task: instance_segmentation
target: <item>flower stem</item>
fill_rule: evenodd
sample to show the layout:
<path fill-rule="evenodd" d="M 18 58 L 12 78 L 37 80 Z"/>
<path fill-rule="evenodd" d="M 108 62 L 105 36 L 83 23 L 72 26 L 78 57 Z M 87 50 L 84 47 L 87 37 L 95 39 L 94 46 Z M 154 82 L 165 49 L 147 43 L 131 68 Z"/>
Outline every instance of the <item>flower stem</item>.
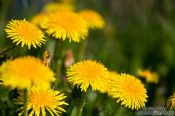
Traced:
<path fill-rule="evenodd" d="M 61 60 L 63 60 L 62 57 L 63 42 L 58 40 L 56 42 L 55 49 L 54 53 L 55 52 L 54 54 L 54 58 L 53 58 L 55 62 L 56 66 L 55 67 L 56 78 L 55 87 L 57 88 L 59 84 L 59 80 L 58 79 L 60 78 L 61 74 L 61 70 L 62 66 L 61 68 L 62 64 L 63 61 Z"/>
<path fill-rule="evenodd" d="M 27 105 L 27 89 L 24 89 L 24 116 L 28 116 Z"/>
<path fill-rule="evenodd" d="M 82 102 L 81 102 L 78 114 L 78 116 L 82 116 L 83 111 L 86 101 L 86 93 L 83 93 L 82 100 Z"/>
<path fill-rule="evenodd" d="M 86 38 L 81 44 L 79 51 L 79 60 L 82 60 L 83 59 L 87 48 L 88 40 Z"/>
<path fill-rule="evenodd" d="M 0 51 L 0 56 L 8 52 L 14 48 L 16 46 L 14 45 L 12 46 L 8 47 L 10 48 L 5 48 L 1 53 Z"/>
<path fill-rule="evenodd" d="M 1 33 L 2 34 L 4 28 L 4 24 L 5 24 L 7 17 L 6 19 L 8 9 L 9 7 L 9 3 L 10 5 L 11 0 L 1 0 L 2 8 L 0 10 L 0 20 L 1 18 L 0 22 L 1 26 L 0 27 L 0 34 L 2 37 Z"/>
<path fill-rule="evenodd" d="M 28 2 L 27 0 L 22 0 L 23 8 L 24 6 L 25 11 L 27 11 L 28 7 L 29 7 Z"/>

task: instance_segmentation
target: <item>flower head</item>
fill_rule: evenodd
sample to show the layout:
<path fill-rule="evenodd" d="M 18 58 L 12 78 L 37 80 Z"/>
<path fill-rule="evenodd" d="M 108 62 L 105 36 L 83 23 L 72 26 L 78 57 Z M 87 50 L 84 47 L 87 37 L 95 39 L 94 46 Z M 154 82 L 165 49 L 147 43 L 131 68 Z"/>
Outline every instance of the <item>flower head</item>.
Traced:
<path fill-rule="evenodd" d="M 61 2 L 66 3 L 70 3 L 68 4 L 73 3 L 76 1 L 74 0 L 61 0 Z"/>
<path fill-rule="evenodd" d="M 140 77 L 145 78 L 147 82 L 153 83 L 157 83 L 158 81 L 158 74 L 154 72 L 152 72 L 149 70 L 138 70 L 138 74 Z"/>
<path fill-rule="evenodd" d="M 89 60 L 84 60 L 86 61 L 82 61 L 75 64 L 70 67 L 67 72 L 68 80 L 71 83 L 73 83 L 73 85 L 77 85 L 80 86 L 81 90 L 83 91 L 87 91 L 88 87 L 91 86 L 92 88 L 92 90 L 97 90 L 101 91 L 104 87 L 105 83 L 107 80 L 108 71 L 107 70 L 102 64 L 95 61 Z"/>
<path fill-rule="evenodd" d="M 74 9 L 74 8 L 73 4 L 65 2 L 61 3 L 52 2 L 47 4 L 46 3 L 46 7 L 45 5 L 43 11 L 44 9 L 44 11 L 49 13 L 52 12 L 64 10 L 68 10 L 73 11 Z"/>
<path fill-rule="evenodd" d="M 120 102 L 121 100 L 121 105 L 125 105 L 125 106 L 130 108 L 133 109 L 137 109 L 141 108 L 145 106 L 145 102 L 147 101 L 146 98 L 147 98 L 147 94 L 146 90 L 140 80 L 131 75 L 127 74 L 122 74 L 112 82 L 111 83 L 111 92 L 110 90 L 112 97 L 117 98 L 118 98 L 117 102 Z"/>
<path fill-rule="evenodd" d="M 70 40 L 69 41 L 79 42 L 82 38 L 84 40 L 88 33 L 88 29 L 87 26 L 86 21 L 85 21 L 77 14 L 73 12 L 69 11 L 60 11 L 52 13 L 42 22 L 41 27 L 46 29 L 46 33 L 47 33 L 52 36 L 58 39 L 60 39 L 65 40 L 66 38 Z"/>
<path fill-rule="evenodd" d="M 170 110 L 175 109 L 175 93 L 169 97 L 167 101 L 167 106 Z"/>
<path fill-rule="evenodd" d="M 103 19 L 99 13 L 93 10 L 87 9 L 80 11 L 79 13 L 87 22 L 89 28 L 96 29 L 94 28 L 100 29 L 104 27 L 105 25 L 105 23 Z"/>
<path fill-rule="evenodd" d="M 8 61 L 2 64 L 2 65 L 0 68 L 0 74 L 1 72 L 0 80 L 2 81 L 1 84 L 5 86 L 9 86 L 13 88 L 23 89 L 28 88 L 32 87 L 31 86 L 43 83 L 49 83 L 55 81 L 54 74 L 47 66 L 45 66 L 41 60 L 34 57 L 28 56 L 25 57 L 22 57 L 15 59 L 11 61 Z"/>
<path fill-rule="evenodd" d="M 35 25 L 29 22 L 24 19 L 25 20 L 13 20 L 8 23 L 5 30 L 8 36 L 6 36 L 10 38 L 14 41 L 12 42 L 17 44 L 16 45 L 20 44 L 21 42 L 21 46 L 27 45 L 30 50 L 31 45 L 32 46 L 35 48 L 37 48 L 38 45 L 39 47 L 44 43 L 45 43 L 46 40 L 44 39 L 44 35 L 40 29 Z"/>
<path fill-rule="evenodd" d="M 67 97 L 64 94 L 59 91 L 55 91 L 52 89 L 39 86 L 37 87 L 32 87 L 32 88 L 29 92 L 27 96 L 27 109 L 29 113 L 29 116 L 34 116 L 32 115 L 41 116 L 39 115 L 45 116 L 47 111 L 50 115 L 54 116 L 54 115 L 58 116 L 63 112 L 67 112 L 61 107 L 64 105 L 69 105 L 63 100 Z M 19 104 L 23 104 L 23 96 L 20 96 L 17 103 Z M 19 113 L 22 114 L 22 113 L 23 112 Z"/>
<path fill-rule="evenodd" d="M 42 12 L 37 14 L 32 18 L 31 22 L 37 25 L 41 25 L 40 24 L 43 20 L 43 19 L 47 17 L 48 14 L 44 12 Z"/>

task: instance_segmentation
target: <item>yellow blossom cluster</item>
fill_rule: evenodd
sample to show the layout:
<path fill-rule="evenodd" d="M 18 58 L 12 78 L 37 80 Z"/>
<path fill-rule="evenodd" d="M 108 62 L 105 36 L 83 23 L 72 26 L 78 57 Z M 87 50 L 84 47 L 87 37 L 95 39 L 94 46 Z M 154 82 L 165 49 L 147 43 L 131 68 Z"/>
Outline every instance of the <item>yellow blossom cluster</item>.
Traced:
<path fill-rule="evenodd" d="M 56 39 L 65 41 L 66 39 L 70 42 L 79 42 L 85 39 L 88 35 L 89 29 L 101 29 L 105 26 L 105 22 L 101 15 L 97 12 L 93 10 L 89 9 L 83 9 L 79 11 L 75 11 L 75 7 L 70 0 L 67 0 L 67 2 L 56 3 L 56 2 L 48 4 L 44 6 L 43 10 L 31 19 L 31 21 L 27 21 L 26 19 L 20 20 L 11 20 L 7 25 L 5 29 L 8 38 L 10 38 L 17 45 L 21 44 L 22 47 L 26 45 L 29 49 L 32 47 L 36 48 L 41 46 L 46 43 L 46 35 Z M 50 53 L 45 51 L 44 58 L 44 63 L 38 58 L 31 56 L 26 56 L 17 58 L 4 62 L 0 67 L 0 84 L 13 89 L 17 88 L 19 90 L 27 90 L 27 106 L 26 106 L 30 116 L 36 115 L 38 116 L 42 115 L 44 116 L 48 113 L 53 116 L 59 116 L 62 112 L 66 112 L 64 108 L 61 107 L 64 105 L 68 105 L 65 101 L 66 96 L 58 90 L 51 89 L 51 84 L 56 80 L 54 72 L 49 68 L 50 60 Z M 136 77 L 134 75 L 123 73 L 120 74 L 109 70 L 101 63 L 95 60 L 84 60 L 76 63 L 67 68 L 67 81 L 73 85 L 79 86 L 82 92 L 87 92 L 90 87 L 94 91 L 98 91 L 102 93 L 107 93 L 111 97 L 115 99 L 123 105 L 128 108 L 137 110 L 144 107 L 147 100 L 147 92 L 142 82 Z M 139 71 L 139 76 L 144 77 L 149 82 L 153 82 L 157 83 L 158 79 L 156 74 L 147 70 L 145 71 Z M 24 105 L 23 93 L 17 101 L 18 104 Z M 23 111 L 18 115 L 23 115 Z M 74 58 L 71 62 L 71 65 L 74 61 Z"/>
<path fill-rule="evenodd" d="M 43 11 L 37 14 L 32 18 L 30 22 L 25 19 L 21 20 L 11 20 L 7 25 L 5 30 L 9 38 L 13 40 L 13 42 L 17 45 L 21 43 L 21 46 L 27 45 L 30 50 L 31 45 L 35 48 L 40 47 L 41 45 L 46 43 L 46 40 L 44 34 L 39 27 L 41 27 L 48 35 L 53 37 L 54 38 L 64 40 L 68 39 L 70 41 L 79 42 L 84 39 L 88 36 L 88 30 L 92 28 L 93 29 L 97 28 L 102 29 L 105 25 L 104 21 L 100 14 L 93 10 L 87 9 L 76 12 L 73 10 L 74 6 L 68 2 L 64 2 L 62 3 L 50 3 L 46 5 L 43 9 Z"/>
<path fill-rule="evenodd" d="M 117 99 L 117 102 L 121 102 L 121 105 L 124 105 L 129 108 L 134 109 L 138 109 L 144 107 L 147 100 L 147 92 L 144 86 L 141 81 L 134 76 L 129 74 L 124 74 L 126 73 L 119 74 L 114 72 L 108 71 L 106 67 L 102 64 L 96 61 L 92 60 L 84 60 L 86 61 L 81 61 L 71 66 L 67 71 L 68 81 L 74 85 L 80 86 L 81 90 L 86 92 L 89 87 L 93 88 L 91 89 L 93 90 L 97 90 L 103 93 L 106 92 L 112 97 Z"/>
<path fill-rule="evenodd" d="M 76 12 L 74 4 L 72 0 L 64 0 L 59 3 L 57 2 L 49 3 L 44 6 L 42 11 L 34 16 L 30 21 L 25 19 L 19 20 L 13 20 L 9 21 L 5 29 L 4 29 L 7 35 L 7 37 L 11 39 L 13 43 L 17 45 L 21 44 L 21 47 L 27 46 L 28 50 L 32 47 L 36 48 L 40 47 L 44 44 L 46 44 L 46 36 L 62 40 L 66 40 L 75 42 L 79 42 L 87 38 L 89 29 L 102 29 L 105 25 L 104 21 L 100 14 L 93 10 L 83 10 Z M 32 56 L 26 56 L 17 58 L 4 62 L 0 67 L 0 84 L 4 86 L 8 87 L 12 89 L 24 90 L 26 91 L 27 99 L 26 101 L 23 99 L 25 95 L 21 94 L 18 104 L 23 104 L 22 108 L 26 109 L 25 108 L 25 102 L 27 102 L 27 110 L 29 111 L 29 115 L 41 115 L 45 116 L 47 112 L 53 115 L 59 115 L 60 113 L 66 111 L 60 106 L 64 105 L 68 105 L 64 100 L 66 97 L 59 91 L 55 91 L 51 88 L 51 84 L 56 80 L 54 76 L 54 72 L 49 68 L 50 59 L 50 55 L 48 53 L 48 57 L 44 57 L 44 62 L 37 58 Z M 90 84 L 94 90 L 101 90 L 108 74 L 107 70 L 102 64 L 96 65 L 97 62 L 86 61 L 90 64 L 88 66 L 90 67 L 89 72 L 92 74 L 88 76 L 88 71 L 86 74 L 86 68 L 84 68 L 84 72 L 80 72 L 78 76 L 77 83 L 82 82 L 81 89 L 86 91 Z M 97 76 L 94 76 L 95 80 L 90 77 L 97 73 Z M 82 69 L 86 64 L 86 62 L 82 63 Z M 69 76 L 73 76 L 73 75 L 70 70 Z M 93 70 L 97 71 L 93 73 L 90 72 Z M 18 115 L 23 115 L 24 112 L 22 112 Z M 73 77 L 70 81 L 75 81 Z M 88 78 L 90 82 L 86 82 Z"/>
<path fill-rule="evenodd" d="M 23 57 L 20 57 L 13 60 L 9 60 L 9 61 L 3 63 L 0 67 L 0 77 L 1 85 L 9 87 L 13 89 L 16 88 L 20 90 L 26 90 L 28 91 L 27 96 L 27 110 L 32 111 L 29 113 L 31 116 L 35 115 L 39 116 L 41 114 L 45 116 L 47 110 L 52 116 L 53 114 L 58 116 L 61 112 L 65 112 L 65 110 L 60 106 L 65 105 L 69 105 L 63 100 L 67 97 L 63 95 L 65 94 L 60 93 L 60 91 L 55 91 L 52 89 L 50 89 L 50 84 L 55 81 L 54 73 L 49 67 L 45 66 L 43 62 L 39 59 L 31 56 L 27 56 Z M 17 103 L 22 104 L 24 103 L 23 95 L 21 95 L 19 99 L 20 101 Z M 19 115 L 23 115 L 22 111 Z"/>

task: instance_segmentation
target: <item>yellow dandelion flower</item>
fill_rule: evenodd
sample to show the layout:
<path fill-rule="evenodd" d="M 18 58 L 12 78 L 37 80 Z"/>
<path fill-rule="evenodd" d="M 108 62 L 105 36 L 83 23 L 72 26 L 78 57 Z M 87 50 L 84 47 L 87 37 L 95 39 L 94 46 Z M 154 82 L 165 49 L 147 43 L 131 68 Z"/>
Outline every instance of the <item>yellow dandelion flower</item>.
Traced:
<path fill-rule="evenodd" d="M 43 115 L 41 116 L 46 116 L 46 113 L 48 113 L 52 116 L 61 116 L 59 115 L 63 112 L 67 112 L 62 108 L 64 104 L 65 105 L 69 105 L 63 100 L 67 97 L 64 94 L 59 91 L 55 91 L 52 89 L 39 86 L 40 87 L 32 87 L 27 96 L 27 108 L 29 115 L 30 116 L 38 116 Z M 17 104 L 23 104 L 23 96 L 20 96 L 18 100 Z M 19 115 L 22 115 L 23 111 L 22 112 L 21 111 Z M 20 108 L 23 109 L 23 108 L 24 107 Z"/>
<path fill-rule="evenodd" d="M 74 3 L 76 1 L 74 0 L 61 0 L 61 2 L 66 3 Z"/>
<path fill-rule="evenodd" d="M 59 11 L 64 10 L 68 10 L 73 11 L 74 9 L 74 5 L 69 3 L 65 3 L 67 2 L 63 3 L 65 2 L 61 3 L 52 2 L 45 5 L 47 6 L 44 6 L 43 11 L 50 13 L 51 12 Z"/>
<path fill-rule="evenodd" d="M 48 14 L 44 12 L 42 12 L 37 14 L 32 18 L 31 22 L 37 25 L 41 25 L 40 24 L 43 20 L 43 19 L 47 17 Z"/>
<path fill-rule="evenodd" d="M 154 72 L 152 72 L 149 70 L 138 70 L 138 75 L 143 78 L 145 78 L 147 82 L 154 83 L 158 83 L 158 74 Z"/>
<path fill-rule="evenodd" d="M 77 14 L 73 12 L 69 11 L 59 11 L 51 14 L 41 23 L 41 27 L 46 29 L 46 33 L 47 33 L 52 36 L 58 39 L 60 39 L 65 40 L 66 38 L 70 40 L 69 41 L 79 42 L 81 39 L 85 39 L 88 33 L 88 29 L 87 26 L 86 21 L 85 21 Z"/>
<path fill-rule="evenodd" d="M 44 44 L 46 40 L 44 39 L 44 35 L 42 31 L 35 25 L 29 22 L 24 19 L 25 20 L 13 20 L 8 23 L 5 30 L 8 36 L 6 37 L 12 38 L 10 39 L 14 41 L 12 42 L 17 44 L 16 45 L 20 44 L 21 42 L 21 46 L 27 45 L 30 50 L 31 45 L 32 46 L 35 48 L 37 48 L 38 45 L 39 47 L 43 44 Z"/>
<path fill-rule="evenodd" d="M 104 87 L 105 83 L 107 80 L 108 71 L 107 70 L 102 64 L 95 61 L 89 60 L 84 60 L 86 61 L 82 61 L 75 64 L 70 67 L 67 72 L 68 80 L 71 83 L 73 83 L 73 85 L 77 85 L 80 86 L 81 90 L 81 91 L 85 91 L 85 93 L 90 85 L 92 88 L 92 90 L 97 90 L 101 91 Z"/>
<path fill-rule="evenodd" d="M 105 23 L 103 19 L 99 13 L 93 10 L 87 9 L 80 11 L 79 13 L 87 22 L 89 28 L 96 29 L 94 28 L 100 29 L 104 27 L 105 25 Z"/>
<path fill-rule="evenodd" d="M 132 109 L 137 109 L 137 111 L 140 107 L 141 108 L 145 106 L 145 102 L 147 101 L 147 92 L 140 80 L 131 75 L 127 74 L 121 74 L 118 78 L 114 79 L 116 80 L 111 83 L 111 92 L 110 90 L 112 97 L 117 98 L 118 98 L 117 102 L 120 102 L 121 100 L 121 105 L 126 105 L 124 106 Z"/>
<path fill-rule="evenodd" d="M 23 57 L 17 58 L 11 61 L 8 61 L 2 64 L 2 66 L 0 66 L 0 74 L 1 72 L 0 80 L 2 81 L 1 84 L 5 86 L 9 86 L 13 88 L 23 89 L 28 88 L 29 88 L 33 85 L 35 85 L 43 83 L 49 83 L 55 81 L 54 74 L 47 66 L 45 66 L 41 60 L 34 57 L 28 56 L 25 57 Z"/>

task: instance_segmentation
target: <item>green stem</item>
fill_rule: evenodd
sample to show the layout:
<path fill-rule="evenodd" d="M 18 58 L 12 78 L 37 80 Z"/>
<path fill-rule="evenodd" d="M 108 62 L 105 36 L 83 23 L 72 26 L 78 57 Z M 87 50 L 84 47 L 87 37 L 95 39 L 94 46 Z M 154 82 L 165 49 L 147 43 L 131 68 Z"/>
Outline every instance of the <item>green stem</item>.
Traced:
<path fill-rule="evenodd" d="M 28 116 L 27 103 L 27 89 L 24 89 L 24 116 Z"/>
<path fill-rule="evenodd" d="M 83 93 L 82 102 L 81 102 L 78 114 L 78 116 L 82 116 L 83 111 L 86 101 L 86 93 Z"/>
<path fill-rule="evenodd" d="M 1 23 L 0 30 L 0 34 L 2 37 L 1 33 L 2 34 L 4 28 L 4 24 L 5 24 L 7 17 L 6 19 L 8 9 L 9 7 L 9 5 L 11 1 L 9 0 L 2 0 L 2 8 L 0 10 L 0 25 Z"/>
<path fill-rule="evenodd" d="M 79 51 L 79 59 L 82 60 L 84 58 L 87 47 L 88 41 L 86 38 L 81 44 Z"/>
<path fill-rule="evenodd" d="M 63 60 L 62 56 L 63 42 L 59 40 L 56 40 L 55 51 L 54 50 L 55 54 L 54 52 L 54 58 L 53 58 L 55 62 L 56 65 L 55 66 L 56 79 L 55 86 L 57 88 L 59 84 L 59 80 L 58 79 L 60 78 L 61 74 L 61 70 L 62 66 L 61 68 Z"/>
<path fill-rule="evenodd" d="M 15 48 L 15 45 L 11 46 L 9 48 L 5 48 L 1 53 L 0 51 L 0 56 L 8 52 L 14 48 Z"/>
<path fill-rule="evenodd" d="M 25 11 L 27 11 L 28 7 L 29 7 L 28 2 L 27 0 L 22 0 L 23 8 L 24 6 Z"/>

